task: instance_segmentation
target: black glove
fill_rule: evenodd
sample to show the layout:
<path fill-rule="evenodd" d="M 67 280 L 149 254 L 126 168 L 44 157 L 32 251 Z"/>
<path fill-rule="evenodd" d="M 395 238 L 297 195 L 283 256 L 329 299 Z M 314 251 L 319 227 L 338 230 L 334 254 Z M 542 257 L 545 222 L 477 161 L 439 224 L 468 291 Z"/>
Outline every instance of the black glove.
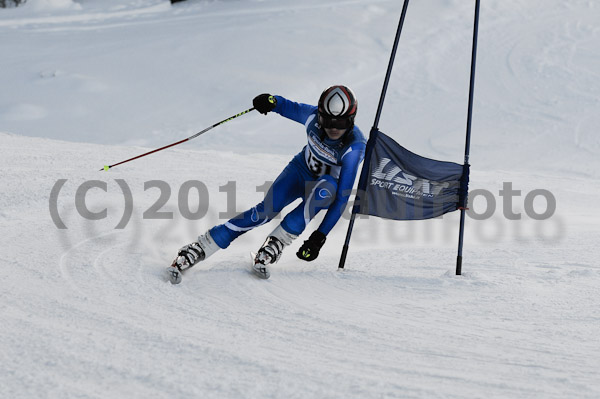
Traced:
<path fill-rule="evenodd" d="M 304 241 L 303 245 L 301 246 L 296 255 L 301 259 L 307 261 L 311 261 L 317 258 L 320 250 L 324 244 L 326 240 L 326 236 L 320 231 L 316 230 L 311 235 L 308 240 Z"/>
<path fill-rule="evenodd" d="M 277 103 L 275 97 L 267 93 L 256 96 L 253 100 L 253 105 L 256 110 L 262 114 L 266 115 L 266 114 L 274 109 Z"/>

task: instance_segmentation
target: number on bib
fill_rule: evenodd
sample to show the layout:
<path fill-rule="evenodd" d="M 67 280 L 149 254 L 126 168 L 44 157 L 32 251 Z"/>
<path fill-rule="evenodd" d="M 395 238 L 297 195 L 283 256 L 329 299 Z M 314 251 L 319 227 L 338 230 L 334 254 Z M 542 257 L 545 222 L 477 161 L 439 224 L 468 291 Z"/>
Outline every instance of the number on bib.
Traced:
<path fill-rule="evenodd" d="M 330 174 L 331 166 L 321 161 L 314 156 L 310 150 L 308 156 L 307 164 L 310 171 L 316 175 L 321 176 L 324 174 Z"/>

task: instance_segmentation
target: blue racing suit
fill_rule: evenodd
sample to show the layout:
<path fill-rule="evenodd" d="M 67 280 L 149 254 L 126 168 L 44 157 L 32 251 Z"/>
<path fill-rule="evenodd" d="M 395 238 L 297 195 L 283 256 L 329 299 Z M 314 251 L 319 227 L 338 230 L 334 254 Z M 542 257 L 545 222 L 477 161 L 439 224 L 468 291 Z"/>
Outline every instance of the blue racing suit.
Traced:
<path fill-rule="evenodd" d="M 297 207 L 285 216 L 281 223 L 284 230 L 294 235 L 300 235 L 308 224 L 321 209 L 329 209 L 318 229 L 322 233 L 327 235 L 341 217 L 349 198 L 360 163 L 364 157 L 366 141 L 360 129 L 355 126 L 337 140 L 331 140 L 318 123 L 317 106 L 294 102 L 276 95 L 277 104 L 273 111 L 287 118 L 305 125 L 308 143 L 290 162 L 273 183 L 262 202 L 225 223 L 214 227 L 209 232 L 219 248 L 226 248 L 235 238 L 248 231 L 273 219 L 288 205 L 300 197 L 304 200 Z"/>

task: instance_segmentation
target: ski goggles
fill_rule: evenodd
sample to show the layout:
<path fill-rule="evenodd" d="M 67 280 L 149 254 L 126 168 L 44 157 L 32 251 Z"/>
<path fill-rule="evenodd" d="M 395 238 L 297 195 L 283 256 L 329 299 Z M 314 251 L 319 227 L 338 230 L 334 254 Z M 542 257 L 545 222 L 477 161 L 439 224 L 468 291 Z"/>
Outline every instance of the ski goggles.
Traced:
<path fill-rule="evenodd" d="M 323 115 L 319 113 L 318 119 L 319 123 L 322 128 L 346 129 L 351 128 L 354 124 L 354 120 L 353 116 L 349 117 L 338 118 L 329 116 Z"/>

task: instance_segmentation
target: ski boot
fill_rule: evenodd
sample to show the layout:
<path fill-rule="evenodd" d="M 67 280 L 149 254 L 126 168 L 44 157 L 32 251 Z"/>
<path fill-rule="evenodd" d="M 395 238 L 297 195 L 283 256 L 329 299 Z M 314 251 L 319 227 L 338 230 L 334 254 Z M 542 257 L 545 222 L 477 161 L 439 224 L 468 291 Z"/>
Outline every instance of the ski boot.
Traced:
<path fill-rule="evenodd" d="M 208 232 L 203 235 L 199 236 L 198 240 L 186 245 L 179 249 L 177 256 L 172 263 L 167 269 L 167 277 L 172 284 L 179 284 L 182 280 L 183 272 L 190 268 L 199 262 L 204 260 L 207 258 L 219 249 L 217 245 L 212 239 L 209 232 Z"/>
<path fill-rule="evenodd" d="M 268 237 L 255 256 L 254 256 L 252 268 L 253 273 L 258 277 L 264 279 L 268 279 L 270 276 L 270 272 L 267 266 L 270 264 L 276 263 L 281 257 L 284 247 L 290 244 L 297 236 L 287 232 L 279 225 Z"/>

